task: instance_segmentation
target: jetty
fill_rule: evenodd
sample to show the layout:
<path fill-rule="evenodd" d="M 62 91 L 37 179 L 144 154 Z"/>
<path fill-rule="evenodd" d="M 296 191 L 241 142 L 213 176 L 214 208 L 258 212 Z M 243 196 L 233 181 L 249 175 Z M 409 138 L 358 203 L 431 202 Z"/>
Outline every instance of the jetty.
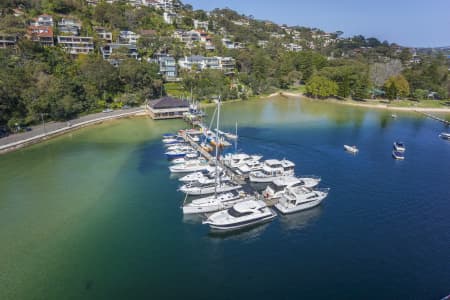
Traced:
<path fill-rule="evenodd" d="M 184 139 L 184 141 L 190 144 L 190 146 L 200 153 L 210 164 L 214 165 L 217 163 L 219 167 L 221 167 L 232 180 L 234 182 L 238 184 L 247 184 L 246 179 L 243 175 L 238 174 L 232 169 L 225 164 L 219 159 L 216 161 L 215 157 L 212 155 L 207 151 L 201 147 L 198 143 L 194 141 L 190 135 L 185 131 L 181 131 L 183 132 L 180 132 L 180 136 Z"/>
<path fill-rule="evenodd" d="M 435 120 L 442 123 L 447 126 L 450 126 L 450 121 L 446 120 L 436 116 L 429 113 L 416 110 L 414 111 L 418 113 L 419 113 L 427 117 Z"/>

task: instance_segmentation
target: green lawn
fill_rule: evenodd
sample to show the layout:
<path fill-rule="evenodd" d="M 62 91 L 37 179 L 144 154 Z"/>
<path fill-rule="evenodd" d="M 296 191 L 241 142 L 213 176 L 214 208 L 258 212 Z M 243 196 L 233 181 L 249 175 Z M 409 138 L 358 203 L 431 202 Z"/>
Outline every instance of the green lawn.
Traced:
<path fill-rule="evenodd" d="M 171 82 L 173 83 L 166 83 L 164 84 L 164 88 L 166 92 L 169 96 L 176 97 L 189 97 L 189 94 L 186 92 L 181 84 L 176 82 Z"/>
<path fill-rule="evenodd" d="M 422 100 L 418 101 L 406 100 L 395 100 L 390 103 L 389 102 L 388 106 L 397 107 L 412 107 L 425 108 L 423 107 L 430 108 L 449 108 L 448 101 L 444 100 L 445 101 L 433 100 Z"/>

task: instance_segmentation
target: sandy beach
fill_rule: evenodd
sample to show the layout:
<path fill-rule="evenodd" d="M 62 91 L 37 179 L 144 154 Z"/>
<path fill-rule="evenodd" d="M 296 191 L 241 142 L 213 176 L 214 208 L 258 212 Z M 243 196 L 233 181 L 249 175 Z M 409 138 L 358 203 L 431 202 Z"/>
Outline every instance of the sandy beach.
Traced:
<path fill-rule="evenodd" d="M 313 101 L 323 101 L 335 103 L 345 105 L 356 106 L 370 108 L 383 109 L 399 111 L 410 111 L 431 112 L 450 113 L 450 108 L 437 108 L 415 107 L 401 107 L 389 106 L 385 104 L 377 103 L 361 103 L 354 101 L 348 100 L 342 101 L 334 99 L 330 99 L 330 98 L 318 100 L 310 98 L 301 93 L 286 92 L 282 91 L 283 92 L 278 92 L 270 94 L 268 97 L 284 96 L 291 97 L 301 97 L 301 98 Z"/>

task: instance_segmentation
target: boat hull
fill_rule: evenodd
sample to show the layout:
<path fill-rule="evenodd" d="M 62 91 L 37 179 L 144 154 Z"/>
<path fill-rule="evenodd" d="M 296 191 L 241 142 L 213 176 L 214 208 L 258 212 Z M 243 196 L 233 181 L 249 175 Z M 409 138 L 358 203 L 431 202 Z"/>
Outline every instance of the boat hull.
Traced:
<path fill-rule="evenodd" d="M 214 192 L 220 193 L 232 191 L 241 188 L 241 186 L 240 185 L 236 186 L 232 186 L 218 187 L 216 190 L 215 187 L 199 188 L 200 189 L 191 190 L 179 189 L 183 192 L 189 195 L 197 196 L 198 195 L 206 195 L 216 193 Z"/>
<path fill-rule="evenodd" d="M 189 173 L 201 171 L 206 170 L 208 167 L 208 165 L 203 165 L 205 166 L 198 166 L 186 168 L 177 168 L 177 166 L 173 166 L 169 168 L 172 173 Z"/>
<path fill-rule="evenodd" d="M 251 174 L 250 173 L 249 178 L 250 182 L 257 183 L 270 183 L 277 178 L 281 176 L 274 176 L 262 177 L 254 176 Z M 287 174 L 283 176 L 289 176 L 292 174 L 287 175 Z"/>
<path fill-rule="evenodd" d="M 182 207 L 183 213 L 184 214 L 198 214 L 215 212 L 220 210 L 227 209 L 239 202 L 246 200 L 247 199 L 242 198 L 238 198 L 236 199 L 224 202 L 218 202 L 215 204 L 208 205 L 202 206 L 195 206 L 189 205 L 189 204 Z"/>
<path fill-rule="evenodd" d="M 248 220 L 243 222 L 232 224 L 225 225 L 221 225 L 209 223 L 206 222 L 205 224 L 208 224 L 213 231 L 218 231 L 222 232 L 238 230 L 244 228 L 253 226 L 264 223 L 269 222 L 275 218 L 277 213 L 273 212 L 272 213 L 272 214 L 268 216 L 263 217 L 252 220 Z"/>
<path fill-rule="evenodd" d="M 323 197 L 323 198 L 315 200 L 302 204 L 298 205 L 294 207 L 287 207 L 278 202 L 275 206 L 276 209 L 283 214 L 289 214 L 294 213 L 312 208 L 321 204 L 321 203 L 325 197 Z"/>

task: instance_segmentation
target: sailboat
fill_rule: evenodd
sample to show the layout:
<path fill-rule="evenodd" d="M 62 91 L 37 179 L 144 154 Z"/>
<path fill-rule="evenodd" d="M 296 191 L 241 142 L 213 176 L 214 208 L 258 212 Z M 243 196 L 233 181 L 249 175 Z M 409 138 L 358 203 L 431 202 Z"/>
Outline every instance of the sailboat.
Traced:
<path fill-rule="evenodd" d="M 219 147 L 216 147 L 215 156 L 215 180 L 213 188 L 214 195 L 194 200 L 189 203 L 184 203 L 182 208 L 184 214 L 190 214 L 212 212 L 219 210 L 226 209 L 242 201 L 252 199 L 252 196 L 248 196 L 245 192 L 241 191 L 240 192 L 234 191 L 240 189 L 241 185 L 236 185 L 230 182 L 222 182 L 220 175 L 218 163 L 219 151 Z M 205 186 L 196 189 L 194 188 L 182 190 L 188 194 L 204 195 L 211 191 L 211 186 Z M 217 109 L 217 115 L 216 132 L 219 132 L 220 112 L 220 100 L 219 98 Z"/>

